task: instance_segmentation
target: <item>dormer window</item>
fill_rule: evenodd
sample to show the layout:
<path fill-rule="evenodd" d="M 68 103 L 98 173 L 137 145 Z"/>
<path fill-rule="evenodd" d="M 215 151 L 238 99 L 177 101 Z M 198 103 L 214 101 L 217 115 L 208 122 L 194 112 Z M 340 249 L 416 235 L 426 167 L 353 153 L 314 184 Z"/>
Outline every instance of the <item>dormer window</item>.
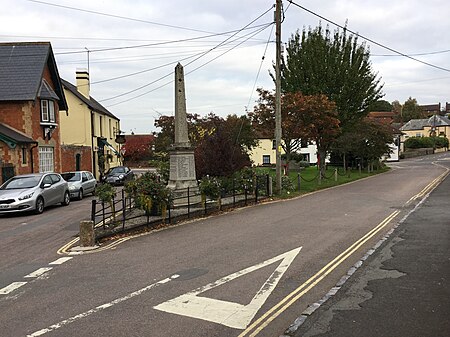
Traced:
<path fill-rule="evenodd" d="M 41 100 L 41 120 L 42 122 L 46 122 L 55 123 L 55 118 L 54 101 L 50 100 Z"/>

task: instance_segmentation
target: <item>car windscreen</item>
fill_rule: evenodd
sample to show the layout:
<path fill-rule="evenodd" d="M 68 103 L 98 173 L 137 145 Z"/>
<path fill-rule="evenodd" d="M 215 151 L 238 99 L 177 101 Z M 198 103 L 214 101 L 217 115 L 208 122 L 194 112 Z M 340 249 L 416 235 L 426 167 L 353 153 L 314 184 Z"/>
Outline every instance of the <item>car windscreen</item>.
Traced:
<path fill-rule="evenodd" d="M 125 172 L 125 168 L 123 167 L 115 167 L 111 169 L 109 173 L 112 174 L 126 173 Z"/>
<path fill-rule="evenodd" d="M 65 180 L 69 182 L 79 181 L 81 178 L 81 176 L 79 172 L 70 172 L 66 173 L 62 173 L 61 175 L 63 178 Z"/>
<path fill-rule="evenodd" d="M 32 176 L 30 177 L 21 177 L 13 178 L 2 186 L 1 189 L 5 190 L 16 189 L 23 189 L 30 188 L 34 187 L 38 185 L 41 177 L 37 176 L 36 177 Z"/>

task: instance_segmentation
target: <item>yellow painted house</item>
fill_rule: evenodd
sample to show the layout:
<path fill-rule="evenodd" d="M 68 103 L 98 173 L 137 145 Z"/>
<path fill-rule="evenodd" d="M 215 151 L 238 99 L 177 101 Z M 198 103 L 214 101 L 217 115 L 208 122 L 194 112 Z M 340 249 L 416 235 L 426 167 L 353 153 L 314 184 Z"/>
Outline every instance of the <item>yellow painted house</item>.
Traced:
<path fill-rule="evenodd" d="M 251 150 L 249 154 L 251 160 L 253 165 L 258 166 L 266 165 L 275 164 L 276 162 L 275 139 L 262 138 L 258 140 L 258 145 Z M 317 148 L 314 142 L 302 142 L 301 146 L 298 150 L 298 153 L 303 154 L 304 160 L 312 164 L 317 164 Z M 282 156 L 285 152 L 282 147 L 281 152 Z"/>
<path fill-rule="evenodd" d="M 401 127 L 400 130 L 402 132 L 401 141 L 401 151 L 404 151 L 404 143 L 408 138 L 413 137 L 422 137 L 439 136 L 444 137 L 450 140 L 450 119 L 444 116 L 435 115 L 425 119 L 413 119 L 408 122 Z"/>
<path fill-rule="evenodd" d="M 62 165 L 64 171 L 84 170 L 91 171 L 98 180 L 109 168 L 121 165 L 120 144 L 121 141 L 120 120 L 94 99 L 90 95 L 89 75 L 86 69 L 77 70 L 76 75 L 76 86 L 63 79 L 61 79 L 68 105 L 68 111 L 64 111 L 60 112 Z"/>

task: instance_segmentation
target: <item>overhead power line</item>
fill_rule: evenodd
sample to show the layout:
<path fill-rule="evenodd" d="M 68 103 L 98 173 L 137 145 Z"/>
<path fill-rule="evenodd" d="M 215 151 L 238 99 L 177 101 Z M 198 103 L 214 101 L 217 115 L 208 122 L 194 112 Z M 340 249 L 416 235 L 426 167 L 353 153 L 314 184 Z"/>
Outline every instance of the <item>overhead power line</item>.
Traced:
<path fill-rule="evenodd" d="M 153 89 L 132 97 L 116 103 L 106 106 L 109 108 L 120 104 L 125 103 L 130 101 L 141 97 L 164 87 L 173 82 L 173 80 L 171 80 Z M 239 46 L 239 44 L 238 44 L 214 58 L 208 61 L 194 69 L 186 73 L 186 75 L 188 75 L 193 72 L 212 62 L 213 61 L 227 53 Z M 263 29 L 262 28 L 258 31 L 252 35 L 246 40 L 242 41 L 241 44 L 245 42 L 249 39 L 253 37 L 272 25 L 273 24 L 269 24 L 268 26 Z M 173 76 L 173 72 L 170 72 L 170 73 L 158 79 L 147 85 L 146 86 L 153 84 L 169 76 Z"/>
<path fill-rule="evenodd" d="M 406 54 L 409 56 L 423 56 L 434 55 L 439 54 L 446 53 L 450 52 L 450 50 L 443 50 L 441 51 L 427 52 L 411 54 Z M 404 55 L 394 54 L 372 54 L 371 52 L 371 56 L 380 57 L 397 57 L 402 56 Z"/>
<path fill-rule="evenodd" d="M 306 8 L 296 3 L 291 0 L 287 0 L 288 2 L 297 7 L 321 19 L 349 32 L 371 43 L 397 54 L 423 64 L 443 71 L 450 72 L 450 69 L 439 66 L 423 61 L 412 56 L 406 54 L 384 45 L 360 34 L 353 31 L 323 16 L 318 14 L 313 11 Z"/>
<path fill-rule="evenodd" d="M 158 46 L 183 42 L 193 41 L 213 37 L 227 35 L 231 33 L 241 32 L 243 30 L 259 28 L 268 25 L 267 24 L 262 24 L 254 26 L 248 27 L 236 31 L 231 31 L 203 36 L 196 37 L 184 39 L 175 40 L 146 44 L 127 46 L 120 47 L 104 48 L 94 49 L 90 49 L 91 52 L 101 52 L 117 50 L 122 50 L 138 48 Z M 63 52 L 55 53 L 55 55 L 62 55 L 77 54 L 84 53 L 86 50 L 81 50 L 79 51 L 67 52 Z M 236 34 L 232 35 L 233 36 Z"/>
<path fill-rule="evenodd" d="M 206 33 L 213 34 L 212 32 L 185 27 L 167 24 L 159 23 L 157 22 L 140 19 L 123 16 L 102 12 L 73 7 L 51 3 L 43 1 L 33 0 L 25 0 L 27 1 L 44 5 L 50 6 L 67 9 L 92 14 L 119 19 L 137 22 L 154 25 L 172 28 L 185 30 L 189 31 Z"/>

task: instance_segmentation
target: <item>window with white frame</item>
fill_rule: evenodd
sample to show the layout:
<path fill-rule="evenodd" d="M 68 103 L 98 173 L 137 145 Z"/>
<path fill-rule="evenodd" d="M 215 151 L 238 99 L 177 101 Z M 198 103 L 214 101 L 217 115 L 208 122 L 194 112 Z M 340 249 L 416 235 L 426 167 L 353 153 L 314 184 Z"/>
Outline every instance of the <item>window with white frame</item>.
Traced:
<path fill-rule="evenodd" d="M 56 120 L 55 119 L 54 102 L 51 100 L 41 100 L 41 121 L 44 122 L 53 122 L 53 124 Z"/>
<path fill-rule="evenodd" d="M 262 158 L 262 163 L 265 164 L 270 164 L 270 155 L 263 155 Z"/>
<path fill-rule="evenodd" d="M 53 172 L 54 170 L 54 148 L 52 147 L 39 147 L 39 172 L 43 173 L 44 172 Z"/>

